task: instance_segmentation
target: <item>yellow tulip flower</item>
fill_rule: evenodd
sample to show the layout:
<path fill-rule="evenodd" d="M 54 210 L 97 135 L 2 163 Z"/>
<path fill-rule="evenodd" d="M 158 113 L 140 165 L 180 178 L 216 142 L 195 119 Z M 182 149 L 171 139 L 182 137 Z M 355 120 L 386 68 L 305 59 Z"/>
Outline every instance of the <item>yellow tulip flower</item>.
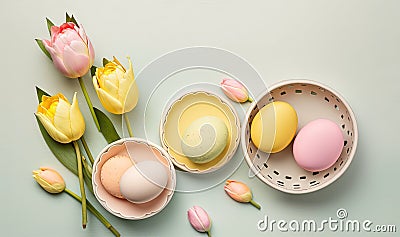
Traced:
<path fill-rule="evenodd" d="M 101 103 L 105 109 L 111 113 L 116 114 L 123 114 L 132 110 L 137 104 L 139 95 L 138 88 L 135 81 L 132 65 L 130 58 L 128 57 L 129 64 L 129 68 L 127 71 L 124 67 L 114 56 L 113 61 L 109 61 L 104 67 L 100 67 L 96 69 L 95 75 L 93 77 L 93 84 L 98 96 Z"/>
<path fill-rule="evenodd" d="M 56 141 L 62 143 L 69 143 L 78 140 L 83 134 L 85 130 L 85 124 L 84 119 L 79 108 L 75 92 L 73 99 L 72 104 L 70 104 L 63 94 L 59 93 L 51 97 L 47 96 L 43 96 L 42 101 L 38 106 L 36 115 L 50 136 Z"/>

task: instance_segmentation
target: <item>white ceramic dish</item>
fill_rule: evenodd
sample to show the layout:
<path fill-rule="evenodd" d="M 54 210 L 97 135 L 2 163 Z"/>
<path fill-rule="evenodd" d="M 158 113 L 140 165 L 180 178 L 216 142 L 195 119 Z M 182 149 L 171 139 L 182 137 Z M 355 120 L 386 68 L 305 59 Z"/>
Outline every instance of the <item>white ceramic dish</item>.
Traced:
<path fill-rule="evenodd" d="M 358 132 L 357 125 L 354 114 L 346 101 L 338 93 L 326 86 L 316 82 L 307 80 L 288 80 L 276 84 L 270 87 L 269 91 L 259 97 L 250 107 L 243 122 L 241 134 L 242 146 L 246 161 L 260 180 L 274 188 L 284 192 L 296 194 L 308 193 L 318 190 L 327 186 L 339 178 L 346 170 L 350 164 L 356 151 L 358 136 Z M 309 172 L 299 167 L 294 160 L 292 152 L 292 146 L 293 142 L 285 149 L 279 153 L 271 154 L 265 153 L 257 149 L 251 140 L 250 135 L 250 129 L 252 120 L 259 110 L 272 101 L 285 101 L 292 105 L 295 109 L 299 119 L 298 130 L 310 121 L 320 118 L 326 118 L 338 124 L 342 131 L 345 142 L 342 152 L 335 164 L 326 170 L 318 172 Z"/>
<path fill-rule="evenodd" d="M 106 210 L 118 217 L 125 219 L 138 220 L 150 217 L 158 213 L 168 204 L 172 197 L 176 186 L 176 174 L 175 169 L 167 152 L 157 145 L 145 140 L 137 138 L 125 138 L 114 142 L 106 146 L 97 157 L 93 165 L 93 171 L 92 180 L 95 197 Z M 100 171 L 103 165 L 107 160 L 116 155 L 127 155 L 136 162 L 147 160 L 153 160 L 161 163 L 169 170 L 168 174 L 169 176 L 167 185 L 163 192 L 156 198 L 148 202 L 141 204 L 135 204 L 123 199 L 117 198 L 108 193 L 104 188 L 101 182 Z"/>
<path fill-rule="evenodd" d="M 186 93 L 166 106 L 160 125 L 160 134 L 161 142 L 164 148 L 170 155 L 174 164 L 181 169 L 193 173 L 205 173 L 217 170 L 226 164 L 233 156 L 238 146 L 240 137 L 240 122 L 235 110 L 227 101 L 212 93 L 203 91 L 198 91 Z M 224 151 L 216 159 L 204 164 L 198 164 L 194 163 L 180 152 L 181 135 L 191 122 L 203 116 L 215 116 L 224 121 L 227 126 L 229 133 L 229 141 Z"/>

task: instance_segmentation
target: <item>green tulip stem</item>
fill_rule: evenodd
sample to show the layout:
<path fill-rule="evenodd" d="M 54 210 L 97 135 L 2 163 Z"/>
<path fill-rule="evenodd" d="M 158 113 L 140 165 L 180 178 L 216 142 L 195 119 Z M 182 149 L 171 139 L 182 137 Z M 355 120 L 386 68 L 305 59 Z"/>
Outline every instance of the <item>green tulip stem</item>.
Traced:
<path fill-rule="evenodd" d="M 85 139 L 84 140 L 84 136 L 83 135 L 80 139 L 80 141 L 81 141 L 85 151 L 92 165 L 94 164 L 94 159 L 92 154 Z"/>
<path fill-rule="evenodd" d="M 253 100 L 249 95 L 248 100 L 249 102 L 253 102 Z"/>
<path fill-rule="evenodd" d="M 83 93 L 87 103 L 92 116 L 98 130 L 98 131 L 102 131 L 100 129 L 100 126 L 98 120 L 94 111 L 92 103 L 88 94 L 85 86 L 83 81 L 81 77 L 78 77 L 78 80 Z"/>
<path fill-rule="evenodd" d="M 123 113 L 123 115 L 122 115 L 124 118 L 127 128 L 128 132 L 130 137 L 133 137 L 133 134 L 129 119 L 127 115 L 127 113 Z"/>
<path fill-rule="evenodd" d="M 80 152 L 79 146 L 77 142 L 75 140 L 73 143 L 76 152 L 77 162 L 78 174 L 80 189 L 81 194 L 82 198 L 81 200 L 82 206 L 82 226 L 84 229 L 86 228 L 87 220 L 86 198 L 86 194 L 85 193 L 83 177 L 82 162 L 82 158 Z"/>
<path fill-rule="evenodd" d="M 120 234 L 107 220 L 88 200 L 87 202 L 87 206 L 88 210 L 94 214 L 103 225 L 107 228 L 117 237 L 121 236 L 120 235 Z M 66 188 L 64 191 L 79 202 L 83 201 L 81 200 L 83 199 L 72 191 Z"/>
<path fill-rule="evenodd" d="M 91 180 L 92 174 L 92 169 L 89 165 L 85 157 L 83 156 L 82 155 L 83 170 L 87 176 L 90 180 L 91 182 L 92 178 Z"/>
<path fill-rule="evenodd" d="M 261 206 L 253 200 L 250 200 L 250 203 L 259 210 L 261 209 Z"/>
<path fill-rule="evenodd" d="M 208 237 L 211 237 L 211 235 L 210 231 L 206 231 Z"/>

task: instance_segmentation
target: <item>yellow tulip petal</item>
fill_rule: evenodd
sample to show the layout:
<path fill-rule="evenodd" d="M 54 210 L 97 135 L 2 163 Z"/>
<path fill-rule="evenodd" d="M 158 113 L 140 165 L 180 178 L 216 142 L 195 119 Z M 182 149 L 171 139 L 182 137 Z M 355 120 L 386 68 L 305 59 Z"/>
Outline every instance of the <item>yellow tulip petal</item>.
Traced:
<path fill-rule="evenodd" d="M 124 74 L 124 78 L 121 82 L 120 88 L 124 88 L 125 90 L 124 92 L 120 91 L 121 95 L 123 92 L 125 99 L 123 103 L 125 108 L 125 112 L 130 112 L 137 104 L 139 96 L 139 91 L 137 85 L 135 81 L 134 75 L 132 67 L 132 63 L 129 57 L 128 58 L 129 63 L 129 67 L 128 71 Z"/>
<path fill-rule="evenodd" d="M 58 101 L 60 98 L 66 100 L 64 101 L 69 101 L 60 93 L 59 93 L 55 95 L 50 97 L 48 96 L 42 96 L 42 102 L 38 105 L 37 112 L 40 113 L 46 114 L 48 109 L 50 109 L 51 105 L 55 102 L 59 102 Z"/>
<path fill-rule="evenodd" d="M 121 67 L 122 67 L 122 68 L 125 72 L 126 70 L 124 67 L 114 55 L 113 58 L 113 62 Z"/>
<path fill-rule="evenodd" d="M 116 85 L 112 80 L 105 80 L 104 85 L 104 87 L 102 87 L 103 90 L 112 95 L 113 95 L 113 97 L 117 98 L 118 94 L 118 84 L 119 84 L 118 80 L 115 81 L 117 81 Z M 110 75 L 107 77 L 111 77 L 110 78 L 114 76 L 115 75 Z"/>
<path fill-rule="evenodd" d="M 96 79 L 96 83 L 99 87 L 103 87 L 104 85 L 104 80 L 101 79 L 101 77 L 103 73 L 103 68 L 97 68 L 95 74 L 95 76 L 93 76 L 93 79 Z"/>
<path fill-rule="evenodd" d="M 121 102 L 116 99 L 102 89 L 101 88 L 95 91 L 97 92 L 100 101 L 105 109 L 111 113 L 116 114 L 122 114 L 123 112 L 123 108 Z"/>
<path fill-rule="evenodd" d="M 129 72 L 130 75 L 131 73 L 133 78 L 134 78 L 134 74 L 132 64 L 130 57 L 127 57 L 129 65 L 129 68 L 127 72 Z"/>
<path fill-rule="evenodd" d="M 92 82 L 95 89 L 95 90 L 99 89 L 100 86 L 96 75 L 92 77 Z"/>
<path fill-rule="evenodd" d="M 134 109 L 137 104 L 139 97 L 139 91 L 136 82 L 134 81 L 129 90 L 127 93 L 126 99 L 123 104 L 124 104 L 124 114 L 125 112 L 129 112 L 133 109 Z"/>
<path fill-rule="evenodd" d="M 72 141 L 69 138 L 59 131 L 57 129 L 46 116 L 40 113 L 37 113 L 36 115 L 46 130 L 49 135 L 56 141 L 62 143 L 68 143 Z"/>
<path fill-rule="evenodd" d="M 57 106 L 55 115 L 54 116 L 54 125 L 57 129 L 58 131 L 62 133 L 70 139 L 68 140 L 72 140 L 72 131 L 71 126 L 70 113 L 71 105 L 67 102 L 61 99 L 60 99 Z"/>
<path fill-rule="evenodd" d="M 75 141 L 76 140 L 77 140 L 84 134 L 85 128 L 85 122 L 80 110 L 76 96 L 77 93 L 75 92 L 70 110 L 71 134 L 72 133 L 71 139 Z"/>
<path fill-rule="evenodd" d="M 41 100 L 42 102 L 50 98 L 49 96 L 43 95 L 42 96 Z"/>
<path fill-rule="evenodd" d="M 130 87 L 134 81 L 133 76 L 131 73 L 126 72 L 120 80 L 119 90 L 118 92 L 121 98 L 126 98 L 126 96 Z"/>
<path fill-rule="evenodd" d="M 128 92 L 130 89 L 130 88 L 134 82 L 135 81 L 133 73 L 130 66 L 128 71 L 124 73 L 123 77 L 120 79 L 119 92 L 118 92 L 122 100 L 122 98 L 125 100 L 127 96 Z"/>

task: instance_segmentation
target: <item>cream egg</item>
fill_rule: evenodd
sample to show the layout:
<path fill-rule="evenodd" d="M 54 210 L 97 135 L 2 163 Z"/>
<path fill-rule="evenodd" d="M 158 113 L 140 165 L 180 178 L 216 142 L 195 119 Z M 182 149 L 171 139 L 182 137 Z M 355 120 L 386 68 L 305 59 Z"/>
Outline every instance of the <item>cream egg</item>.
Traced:
<path fill-rule="evenodd" d="M 310 122 L 301 129 L 295 139 L 293 146 L 293 155 L 298 165 L 304 169 L 313 172 L 325 170 L 334 164 L 340 156 L 344 145 L 344 141 L 341 129 L 337 124 L 327 119 L 318 119 Z"/>
<path fill-rule="evenodd" d="M 138 203 L 136 204 L 144 203 L 150 201 L 154 199 L 162 193 L 168 182 L 168 177 L 167 169 L 164 165 L 159 162 L 153 161 L 144 161 L 137 163 L 132 167 L 125 171 L 120 180 L 120 190 L 124 198 L 133 203 Z"/>
<path fill-rule="evenodd" d="M 221 154 L 227 145 L 228 141 L 229 132 L 227 127 L 223 120 L 217 117 L 213 116 L 204 116 L 192 122 L 189 126 L 185 131 L 182 137 L 182 142 L 181 146 L 184 155 L 189 158 L 192 162 L 200 164 L 210 162 Z"/>

